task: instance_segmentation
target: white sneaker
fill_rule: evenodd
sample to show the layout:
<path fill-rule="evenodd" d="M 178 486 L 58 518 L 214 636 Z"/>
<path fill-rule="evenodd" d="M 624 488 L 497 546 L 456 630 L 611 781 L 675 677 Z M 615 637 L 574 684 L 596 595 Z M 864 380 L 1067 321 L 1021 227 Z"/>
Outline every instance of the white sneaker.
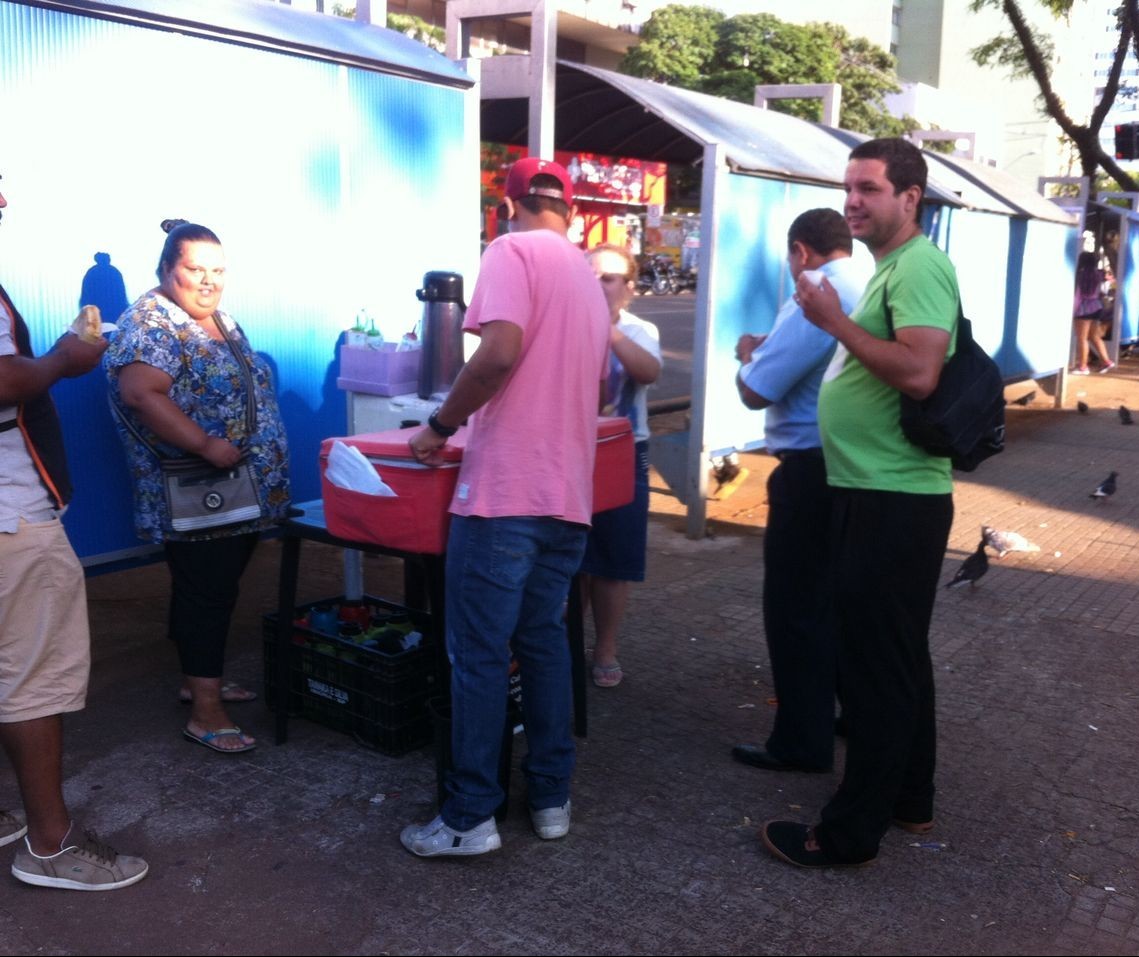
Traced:
<path fill-rule="evenodd" d="M 144 878 L 148 871 L 148 865 L 143 859 L 119 854 L 110 846 L 100 843 L 94 832 L 84 832 L 82 840 L 70 842 L 72 831 L 63 839 L 67 846 L 54 855 L 40 856 L 33 852 L 26 838 L 16 854 L 11 870 L 14 877 L 26 883 L 46 887 L 85 891 L 105 891 L 129 886 Z"/>
<path fill-rule="evenodd" d="M 409 825 L 401 831 L 400 840 L 406 849 L 420 857 L 445 856 L 467 856 L 483 854 L 501 848 L 501 840 L 493 817 L 466 831 L 458 831 L 445 824 L 440 815 L 424 826 Z"/>
<path fill-rule="evenodd" d="M 568 799 L 563 806 L 540 809 L 531 808 L 530 813 L 532 825 L 537 835 L 544 840 L 552 840 L 561 838 L 567 835 L 570 829 L 571 809 L 571 803 Z"/>

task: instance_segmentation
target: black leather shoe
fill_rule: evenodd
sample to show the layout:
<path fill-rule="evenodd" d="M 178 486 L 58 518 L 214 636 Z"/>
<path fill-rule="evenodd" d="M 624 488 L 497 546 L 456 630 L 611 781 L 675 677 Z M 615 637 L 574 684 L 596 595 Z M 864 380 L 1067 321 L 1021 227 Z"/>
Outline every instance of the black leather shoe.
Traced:
<path fill-rule="evenodd" d="M 732 747 L 732 756 L 738 762 L 766 770 L 779 771 L 795 771 L 816 773 L 830 771 L 831 767 L 807 767 L 786 762 L 776 757 L 757 745 L 747 744 L 740 744 Z"/>
<path fill-rule="evenodd" d="M 870 863 L 874 858 L 860 862 L 846 862 L 831 858 L 819 845 L 815 838 L 814 829 L 810 826 L 794 822 L 782 821 L 767 821 L 760 830 L 759 835 L 762 842 L 768 851 L 779 860 L 803 868 L 857 867 Z"/>

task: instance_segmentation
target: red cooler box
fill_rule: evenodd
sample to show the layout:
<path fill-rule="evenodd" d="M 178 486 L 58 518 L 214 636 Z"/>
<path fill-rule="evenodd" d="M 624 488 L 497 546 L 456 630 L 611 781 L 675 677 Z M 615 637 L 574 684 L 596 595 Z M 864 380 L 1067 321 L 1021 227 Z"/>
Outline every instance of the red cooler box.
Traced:
<path fill-rule="evenodd" d="M 407 441 L 422 428 L 416 427 L 323 440 L 320 455 L 322 493 L 327 530 L 338 537 L 416 553 L 441 554 L 445 551 L 449 525 L 449 508 L 457 480 L 466 431 L 462 428 L 443 448 L 445 463 L 437 468 L 419 464 L 413 458 Z M 634 444 L 630 422 L 625 418 L 598 417 L 598 447 L 594 473 L 594 511 L 605 511 L 633 500 Z M 332 485 L 325 477 L 328 455 L 335 440 L 357 448 L 373 463 L 380 476 L 397 493 L 397 497 L 372 496 Z"/>

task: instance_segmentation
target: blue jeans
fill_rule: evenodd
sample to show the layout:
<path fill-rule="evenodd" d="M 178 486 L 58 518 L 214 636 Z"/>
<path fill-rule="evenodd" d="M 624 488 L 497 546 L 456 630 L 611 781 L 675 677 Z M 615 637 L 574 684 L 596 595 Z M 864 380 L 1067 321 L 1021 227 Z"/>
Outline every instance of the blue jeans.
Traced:
<path fill-rule="evenodd" d="M 543 517 L 452 517 L 446 561 L 446 638 L 451 667 L 453 771 L 449 775 L 442 817 L 451 828 L 466 831 L 491 817 L 504 798 L 497 774 L 506 710 L 511 651 L 519 662 L 528 753 L 521 766 L 528 783 L 528 802 L 536 810 L 565 804 L 575 759 L 571 725 L 571 684 L 569 651 L 563 615 L 570 582 L 580 563 L 587 535 L 586 526 Z"/>

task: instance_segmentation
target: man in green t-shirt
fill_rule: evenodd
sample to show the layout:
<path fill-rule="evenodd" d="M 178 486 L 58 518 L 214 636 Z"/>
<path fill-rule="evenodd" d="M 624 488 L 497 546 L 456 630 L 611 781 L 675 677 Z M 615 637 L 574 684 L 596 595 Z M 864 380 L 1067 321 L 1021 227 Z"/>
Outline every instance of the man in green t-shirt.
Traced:
<path fill-rule="evenodd" d="M 905 440 L 898 422 L 900 392 L 922 400 L 932 392 L 955 341 L 959 296 L 955 272 L 947 257 L 922 234 L 920 215 L 927 174 L 925 161 L 916 146 L 897 138 L 864 142 L 852 151 L 844 179 L 846 218 L 854 238 L 866 244 L 876 263 L 876 271 L 853 314 L 847 317 L 832 286 L 800 280 L 795 291 L 805 317 L 840 343 L 820 390 L 818 413 L 828 481 L 834 492 L 832 539 L 839 638 L 839 680 L 848 727 L 847 752 L 843 780 L 815 827 L 789 821 L 769 821 L 760 832 L 765 846 L 776 858 L 803 867 L 850 866 L 872 861 L 891 822 L 914 834 L 932 829 L 936 735 L 933 676 L 928 643 L 929 624 L 953 514 L 949 459 L 932 456 Z M 887 310 L 896 333 L 888 334 Z"/>

